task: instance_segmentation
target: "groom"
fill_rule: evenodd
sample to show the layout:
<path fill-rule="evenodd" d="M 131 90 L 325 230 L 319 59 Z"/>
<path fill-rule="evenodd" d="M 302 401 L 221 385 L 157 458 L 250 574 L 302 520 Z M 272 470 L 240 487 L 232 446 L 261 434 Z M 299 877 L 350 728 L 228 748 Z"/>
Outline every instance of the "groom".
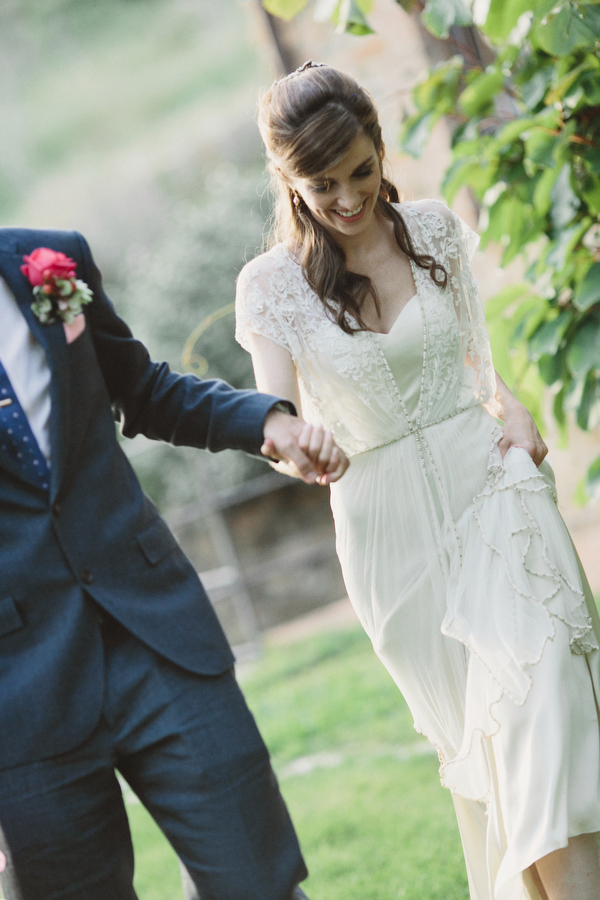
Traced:
<path fill-rule="evenodd" d="M 263 743 L 232 674 L 233 654 L 194 570 L 141 488 L 115 437 L 115 418 L 128 438 L 137 434 L 214 451 L 232 447 L 258 455 L 265 440 L 271 455 L 295 464 L 306 482 L 327 471 L 326 481 L 340 478 L 348 462 L 335 447 L 326 460 L 306 445 L 303 424 L 273 397 L 173 373 L 165 363 L 154 363 L 112 308 L 85 240 L 78 233 L 0 229 L 0 848 L 7 860 L 0 882 L 7 900 L 134 900 L 132 844 L 115 769 L 119 770 L 152 814 L 182 860 L 202 900 L 287 900 L 302 895 L 297 885 L 307 873 Z"/>

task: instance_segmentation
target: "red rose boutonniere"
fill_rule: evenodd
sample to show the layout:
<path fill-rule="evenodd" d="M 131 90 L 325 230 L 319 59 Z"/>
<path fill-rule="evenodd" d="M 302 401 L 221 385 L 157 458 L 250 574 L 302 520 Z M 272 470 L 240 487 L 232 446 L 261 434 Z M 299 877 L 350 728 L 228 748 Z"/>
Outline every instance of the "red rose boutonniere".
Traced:
<path fill-rule="evenodd" d="M 75 277 L 76 263 L 61 252 L 42 247 L 33 250 L 31 254 L 23 256 L 24 264 L 20 269 L 32 286 L 36 299 L 32 305 L 32 310 L 42 324 L 52 324 L 58 317 L 67 325 L 71 325 L 76 317 L 81 313 L 82 307 L 92 301 L 92 292 L 86 283 Z"/>

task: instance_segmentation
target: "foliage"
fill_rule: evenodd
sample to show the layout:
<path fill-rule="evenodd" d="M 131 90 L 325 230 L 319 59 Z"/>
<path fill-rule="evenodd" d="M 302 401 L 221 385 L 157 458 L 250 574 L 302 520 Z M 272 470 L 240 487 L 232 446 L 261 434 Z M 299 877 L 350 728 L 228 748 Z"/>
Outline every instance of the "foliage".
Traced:
<path fill-rule="evenodd" d="M 372 7 L 374 0 L 316 0 L 315 5 L 314 18 L 318 21 L 330 21 L 338 31 L 361 35 L 371 34 L 373 31 L 366 18 Z M 304 9 L 308 4 L 309 0 L 262 0 L 262 4 L 268 12 L 281 18 L 288 20 L 292 18 Z"/>
<path fill-rule="evenodd" d="M 484 68 L 478 61 L 457 56 L 435 67 L 414 92 L 416 112 L 405 121 L 402 138 L 404 149 L 418 156 L 436 120 L 449 113 L 453 116 L 452 161 L 443 183 L 444 196 L 450 203 L 459 187 L 468 185 L 481 206 L 482 243 L 499 242 L 503 247 L 502 264 L 520 255 L 528 261 L 528 282 L 512 287 L 491 300 L 487 310 L 492 333 L 500 331 L 513 352 L 504 359 L 516 388 L 535 371 L 554 391 L 554 416 L 564 432 L 567 412 L 571 409 L 580 428 L 592 429 L 600 422 L 600 76 L 600 3 L 568 0 L 537 2 L 492 0 L 480 30 L 494 49 L 494 60 Z M 588 472 L 588 489 L 593 495 L 600 486 L 598 460 Z M 445 36 L 447 28 L 429 18 L 425 23 L 440 36 Z"/>
<path fill-rule="evenodd" d="M 175 371 L 183 371 L 182 351 L 188 338 L 201 322 L 209 325 L 194 345 L 191 370 L 203 377 L 224 379 L 238 388 L 254 388 L 251 358 L 235 341 L 233 307 L 236 278 L 246 259 L 253 258 L 260 249 L 269 208 L 267 200 L 261 198 L 260 180 L 263 171 L 253 170 L 242 176 L 232 164 L 224 163 L 213 172 L 203 195 L 192 201 L 180 201 L 165 224 L 164 237 L 152 249 L 141 246 L 130 250 L 125 264 L 120 292 L 124 302 L 119 306 L 135 334 L 144 342 L 154 359 L 165 359 Z M 135 457 L 136 469 L 144 488 L 163 510 L 190 501 L 190 484 L 198 482 L 198 474 L 191 470 L 197 451 L 150 443 L 148 453 Z M 267 471 L 264 462 L 238 453 L 227 451 L 205 459 L 213 486 L 217 491 Z"/>
<path fill-rule="evenodd" d="M 451 27 L 473 25 L 475 8 L 480 32 L 490 51 L 491 63 L 485 64 L 454 41 L 460 53 L 434 67 L 412 94 L 416 110 L 404 123 L 401 140 L 404 151 L 419 156 L 439 118 L 448 117 L 453 126 L 452 161 L 444 179 L 443 192 L 449 204 L 460 187 L 468 185 L 481 208 L 482 245 L 497 241 L 503 246 L 502 265 L 521 255 L 527 263 L 527 282 L 504 291 L 487 305 L 493 344 L 505 346 L 502 373 L 525 401 L 539 405 L 538 380 L 553 388 L 555 418 L 565 434 L 567 413 L 573 410 L 578 426 L 590 430 L 600 423 L 600 39 L 600 0 L 488 0 L 487 4 L 463 0 L 428 0 L 424 5 L 410 0 L 397 0 L 405 9 L 422 8 L 422 22 L 438 38 L 448 38 Z M 600 457 L 588 471 L 587 485 L 590 495 L 600 495 Z"/>

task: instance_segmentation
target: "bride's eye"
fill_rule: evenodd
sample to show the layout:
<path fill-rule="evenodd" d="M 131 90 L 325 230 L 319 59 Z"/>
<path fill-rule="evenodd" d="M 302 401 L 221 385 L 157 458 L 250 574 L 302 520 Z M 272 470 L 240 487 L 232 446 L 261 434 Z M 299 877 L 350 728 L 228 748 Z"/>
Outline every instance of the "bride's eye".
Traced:
<path fill-rule="evenodd" d="M 325 193 L 329 191 L 331 184 L 330 180 L 325 180 L 325 181 L 312 185 L 311 188 L 315 193 Z"/>
<path fill-rule="evenodd" d="M 368 177 L 373 174 L 373 169 L 371 166 L 370 168 L 364 169 L 359 170 L 359 171 L 354 173 L 354 177 L 359 178 L 364 178 Z"/>

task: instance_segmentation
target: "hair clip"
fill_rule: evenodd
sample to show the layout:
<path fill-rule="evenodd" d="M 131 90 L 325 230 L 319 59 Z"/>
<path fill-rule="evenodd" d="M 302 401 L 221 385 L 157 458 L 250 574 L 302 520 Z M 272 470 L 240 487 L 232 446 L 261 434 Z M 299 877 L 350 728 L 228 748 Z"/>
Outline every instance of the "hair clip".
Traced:
<path fill-rule="evenodd" d="M 328 64 L 320 62 L 315 62 L 309 59 L 294 71 L 283 76 L 276 80 L 273 85 L 280 84 L 299 75 L 308 69 L 319 67 L 328 67 Z"/>

